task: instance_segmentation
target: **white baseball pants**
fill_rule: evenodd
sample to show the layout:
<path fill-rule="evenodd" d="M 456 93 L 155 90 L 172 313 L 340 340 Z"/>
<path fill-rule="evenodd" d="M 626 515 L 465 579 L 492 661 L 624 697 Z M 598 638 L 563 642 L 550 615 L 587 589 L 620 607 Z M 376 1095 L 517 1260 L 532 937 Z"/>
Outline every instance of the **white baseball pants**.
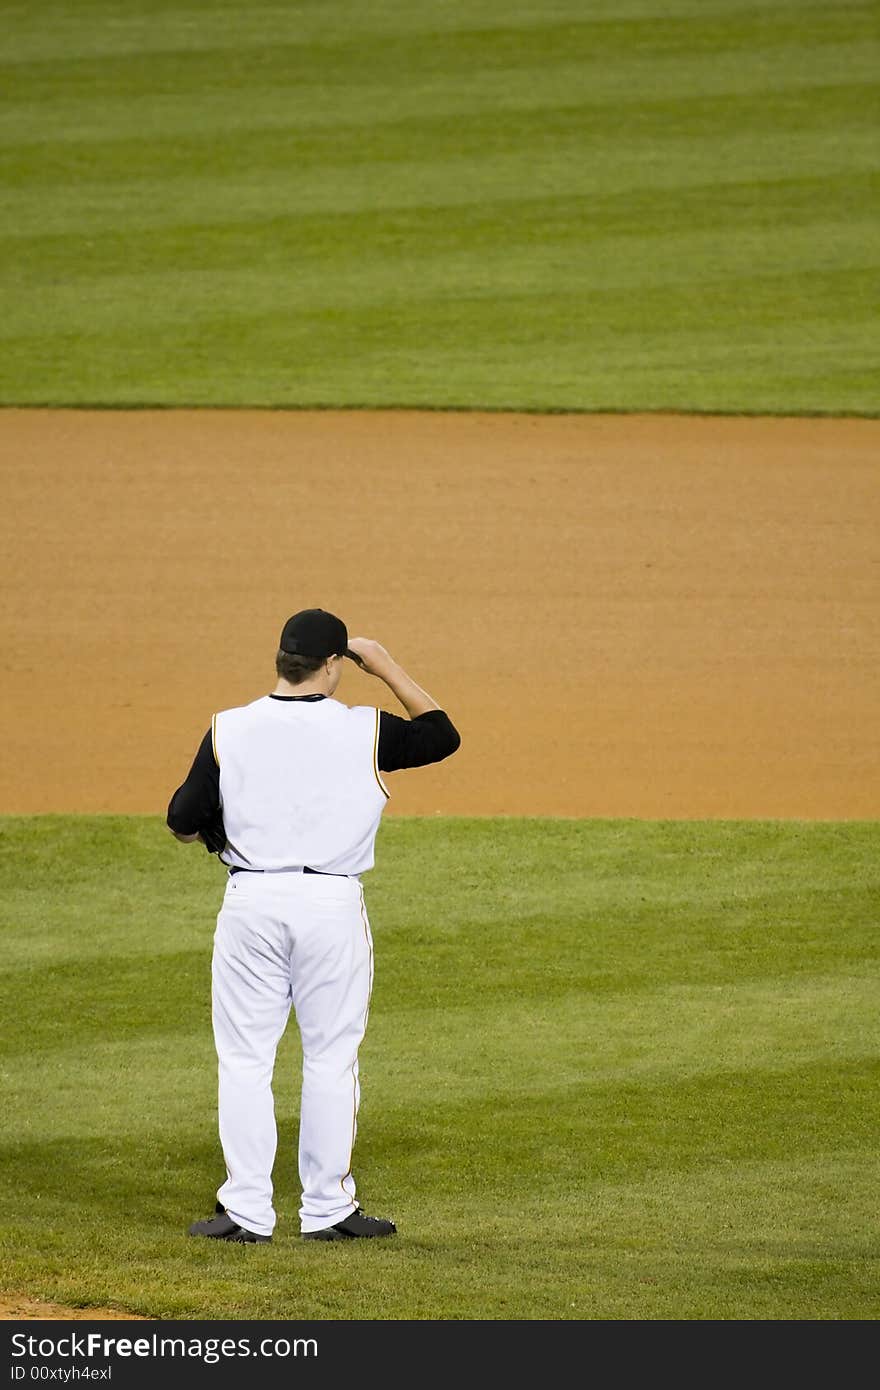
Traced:
<path fill-rule="evenodd" d="M 212 966 L 212 1017 L 218 1064 L 219 1133 L 228 1177 L 216 1195 L 234 1221 L 257 1234 L 270 1235 L 275 1227 L 272 1174 L 278 1145 L 272 1082 L 277 1049 L 293 1006 L 302 1044 L 303 1068 L 299 1130 L 300 1230 L 307 1233 L 335 1224 L 357 1209 L 351 1165 L 359 1106 L 358 1051 L 366 1030 L 373 976 L 372 938 L 359 878 L 313 874 L 240 872 L 229 877 L 215 932 Z"/>

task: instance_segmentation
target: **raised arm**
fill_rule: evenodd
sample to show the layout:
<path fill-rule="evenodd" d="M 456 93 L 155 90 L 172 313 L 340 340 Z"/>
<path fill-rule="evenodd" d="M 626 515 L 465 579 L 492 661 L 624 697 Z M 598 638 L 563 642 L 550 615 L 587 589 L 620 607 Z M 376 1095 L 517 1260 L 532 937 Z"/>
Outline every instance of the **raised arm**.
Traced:
<path fill-rule="evenodd" d="M 380 716 L 378 763 L 383 772 L 423 766 L 441 761 L 457 751 L 461 742 L 460 736 L 445 710 L 395 661 L 380 643 L 365 638 L 349 639 L 349 647 L 366 673 L 382 680 L 400 701 L 410 718 L 406 720 L 382 710 Z"/>

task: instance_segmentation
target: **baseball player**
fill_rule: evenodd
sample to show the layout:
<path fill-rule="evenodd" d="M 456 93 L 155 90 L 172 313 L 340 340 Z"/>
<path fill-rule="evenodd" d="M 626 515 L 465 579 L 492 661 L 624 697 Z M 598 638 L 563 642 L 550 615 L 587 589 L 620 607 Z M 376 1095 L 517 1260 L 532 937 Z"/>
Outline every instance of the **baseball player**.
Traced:
<path fill-rule="evenodd" d="M 189 1235 L 246 1243 L 269 1242 L 276 1224 L 272 1178 L 277 1142 L 272 1083 L 276 1052 L 293 1007 L 302 1043 L 303 1065 L 299 1127 L 300 1231 L 303 1239 L 336 1240 L 393 1235 L 394 1222 L 362 1212 L 351 1167 L 359 1103 L 358 1050 L 365 1034 L 373 979 L 373 946 L 360 875 L 374 867 L 374 841 L 389 794 L 381 773 L 438 762 L 458 750 L 461 737 L 445 712 L 375 640 L 352 638 L 340 618 L 318 607 L 297 612 L 283 626 L 276 661 L 277 684 L 271 694 L 215 715 L 183 784 L 173 794 L 167 812 L 167 827 L 182 842 L 199 841 L 227 867 L 227 883 L 215 930 L 212 963 L 212 1023 L 218 1063 L 219 1134 L 226 1169 L 213 1216 L 190 1225 Z M 408 720 L 373 706 L 349 706 L 334 698 L 346 656 L 386 684 L 408 713 Z"/>

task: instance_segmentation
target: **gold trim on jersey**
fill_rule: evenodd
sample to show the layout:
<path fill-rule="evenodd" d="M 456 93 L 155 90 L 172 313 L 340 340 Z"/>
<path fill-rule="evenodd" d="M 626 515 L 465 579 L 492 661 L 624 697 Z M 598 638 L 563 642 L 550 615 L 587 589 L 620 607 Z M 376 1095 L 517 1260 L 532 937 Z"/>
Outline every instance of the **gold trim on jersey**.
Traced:
<path fill-rule="evenodd" d="M 215 764 L 219 767 L 219 757 L 217 752 L 216 727 L 217 714 L 215 713 L 212 717 L 211 731 L 212 737 L 212 748 Z"/>
<path fill-rule="evenodd" d="M 390 798 L 391 793 L 382 779 L 378 764 L 378 753 L 381 711 L 377 706 L 376 711 L 376 721 L 373 750 L 373 768 L 378 783 L 386 798 Z"/>

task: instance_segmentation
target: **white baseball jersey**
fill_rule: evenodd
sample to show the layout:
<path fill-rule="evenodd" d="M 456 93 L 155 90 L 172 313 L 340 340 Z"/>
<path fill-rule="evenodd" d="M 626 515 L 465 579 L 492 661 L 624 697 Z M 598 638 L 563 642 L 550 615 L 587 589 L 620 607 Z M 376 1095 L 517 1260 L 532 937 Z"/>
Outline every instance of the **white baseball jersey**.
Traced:
<path fill-rule="evenodd" d="M 348 706 L 332 698 L 310 701 L 286 701 L 264 696 L 247 705 L 218 712 L 212 724 L 214 754 L 219 770 L 220 797 L 227 842 L 220 859 L 228 865 L 271 872 L 306 866 L 328 873 L 356 875 L 373 867 L 375 838 L 390 793 L 381 778 L 377 758 L 380 710 L 370 706 Z"/>

